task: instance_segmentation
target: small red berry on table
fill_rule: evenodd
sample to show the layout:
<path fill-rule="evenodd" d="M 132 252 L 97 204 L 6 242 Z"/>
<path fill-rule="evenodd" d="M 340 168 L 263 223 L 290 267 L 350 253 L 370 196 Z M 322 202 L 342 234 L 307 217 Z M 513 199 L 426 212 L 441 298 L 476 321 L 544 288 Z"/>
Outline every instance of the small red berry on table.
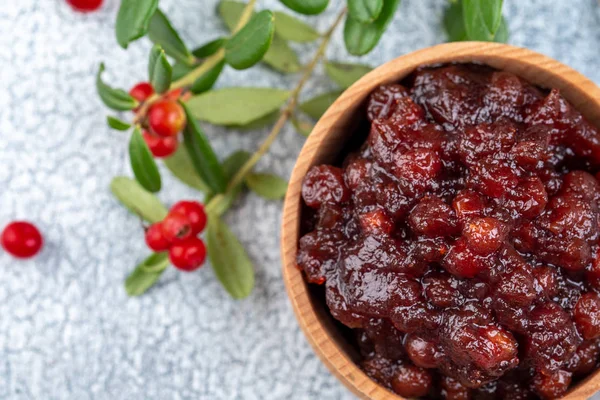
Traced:
<path fill-rule="evenodd" d="M 169 255 L 169 259 L 175 268 L 185 271 L 193 271 L 202 266 L 206 258 L 206 247 L 203 241 L 197 237 L 193 237 L 183 242 L 174 245 L 170 248 Z"/>
<path fill-rule="evenodd" d="M 179 144 L 177 137 L 160 137 L 151 133 L 152 132 L 144 131 L 143 133 L 143 137 L 149 149 L 154 157 L 161 158 L 168 157 L 174 153 L 177 149 Z"/>
<path fill-rule="evenodd" d="M 151 250 L 158 252 L 160 252 L 168 250 L 170 246 L 170 242 L 164 237 L 162 230 L 162 223 L 155 223 L 150 226 L 146 231 L 145 238 L 146 243 Z"/>
<path fill-rule="evenodd" d="M 148 121 L 151 129 L 156 135 L 167 137 L 177 135 L 184 127 L 186 120 L 185 113 L 181 105 L 174 101 L 168 100 L 163 100 L 153 104 L 150 108 L 148 115 Z"/>
<path fill-rule="evenodd" d="M 91 12 L 96 10 L 100 8 L 104 0 L 67 0 L 67 2 L 74 10 L 82 12 Z"/>
<path fill-rule="evenodd" d="M 152 85 L 147 82 L 140 82 L 133 87 L 130 91 L 129 94 L 134 98 L 140 102 L 145 101 L 149 97 L 154 94 L 154 90 Z"/>
<path fill-rule="evenodd" d="M 170 213 L 179 213 L 183 214 L 187 217 L 190 222 L 193 235 L 196 235 L 202 232 L 206 225 L 207 221 L 207 217 L 206 213 L 202 204 L 196 201 L 181 201 L 172 206 Z"/>
<path fill-rule="evenodd" d="M 23 221 L 15 221 L 5 227 L 0 237 L 0 241 L 3 248 L 10 254 L 19 258 L 28 258 L 32 257 L 38 253 L 42 247 L 43 243 L 43 239 L 41 234 L 37 228 L 31 223 Z"/>
<path fill-rule="evenodd" d="M 190 221 L 185 214 L 177 212 L 170 212 L 161 223 L 161 230 L 164 237 L 171 244 L 179 243 L 193 236 L 193 233 Z"/>

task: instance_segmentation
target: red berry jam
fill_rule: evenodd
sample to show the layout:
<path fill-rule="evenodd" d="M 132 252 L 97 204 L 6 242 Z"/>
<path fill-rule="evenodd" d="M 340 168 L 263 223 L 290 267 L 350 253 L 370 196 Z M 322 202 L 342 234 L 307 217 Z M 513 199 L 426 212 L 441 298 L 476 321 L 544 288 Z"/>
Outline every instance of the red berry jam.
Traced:
<path fill-rule="evenodd" d="M 308 282 L 320 286 L 332 317 L 352 330 L 362 357 L 362 367 L 370 377 L 402 396 L 453 399 L 555 399 L 598 367 L 600 352 L 600 185 L 596 178 L 600 168 L 600 133 L 556 90 L 542 90 L 512 74 L 477 65 L 462 64 L 420 68 L 399 84 L 382 85 L 370 95 L 365 113 L 370 129 L 364 132 L 364 144 L 346 157 L 340 166 L 321 165 L 313 167 L 304 178 L 302 191 L 305 207 L 297 261 Z"/>

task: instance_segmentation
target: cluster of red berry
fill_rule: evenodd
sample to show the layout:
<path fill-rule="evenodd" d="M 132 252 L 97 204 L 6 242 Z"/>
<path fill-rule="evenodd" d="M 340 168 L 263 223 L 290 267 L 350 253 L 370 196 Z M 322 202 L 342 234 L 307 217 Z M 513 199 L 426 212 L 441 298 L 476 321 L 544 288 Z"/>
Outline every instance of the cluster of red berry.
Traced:
<path fill-rule="evenodd" d="M 206 256 L 206 247 L 202 239 L 196 237 L 206 228 L 207 218 L 203 205 L 195 201 L 180 201 L 173 206 L 163 221 L 151 225 L 146 231 L 145 239 L 146 243 L 151 250 L 158 252 L 168 251 L 170 260 L 173 266 L 184 271 L 192 271 L 197 269 L 204 263 Z"/>
<path fill-rule="evenodd" d="M 147 119 L 147 125 L 148 129 L 144 130 L 143 137 L 151 152 L 154 156 L 159 158 L 171 156 L 176 150 L 179 144 L 178 135 L 184 127 L 186 122 L 185 112 L 177 100 L 182 94 L 182 89 L 175 89 L 166 94 L 162 99 L 152 104 L 148 110 Z M 154 94 L 154 89 L 150 83 L 146 82 L 142 82 L 137 84 L 131 89 L 129 94 L 141 103 L 145 101 Z"/>

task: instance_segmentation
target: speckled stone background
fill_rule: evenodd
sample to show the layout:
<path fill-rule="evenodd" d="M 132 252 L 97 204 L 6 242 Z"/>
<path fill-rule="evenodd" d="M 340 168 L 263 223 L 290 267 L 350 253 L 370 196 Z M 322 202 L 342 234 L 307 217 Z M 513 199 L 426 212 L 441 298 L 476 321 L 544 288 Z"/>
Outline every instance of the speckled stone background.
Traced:
<path fill-rule="evenodd" d="M 125 276 L 146 253 L 138 220 L 126 212 L 111 196 L 107 188 L 113 175 L 130 173 L 126 155 L 127 135 L 105 127 L 106 110 L 95 94 L 94 75 L 100 61 L 107 62 L 107 79 L 126 88 L 145 77 L 148 43 L 142 40 L 123 52 L 114 41 L 113 26 L 119 0 L 107 0 L 101 12 L 90 15 L 75 14 L 62 0 L 5 0 L 0 7 L 0 226 L 18 217 L 36 221 L 48 241 L 43 253 L 32 261 L 20 262 L 0 253 L 0 398 L 5 399 L 349 399 L 353 398 L 316 358 L 296 323 L 282 284 L 278 244 L 281 203 L 264 201 L 247 195 L 227 217 L 257 266 L 257 286 L 251 298 L 235 303 L 221 288 L 210 267 L 185 275 L 168 270 L 159 286 L 140 298 L 128 299 L 121 284 Z M 567 63 L 600 84 L 600 10 L 596 0 L 506 0 L 505 10 L 511 34 L 510 44 L 526 46 Z M 445 0 L 403 0 L 390 29 L 378 47 L 362 61 L 377 65 L 402 54 L 446 40 L 440 26 Z M 161 5 L 190 45 L 197 45 L 226 32 L 215 14 L 216 0 L 161 0 Z M 288 177 L 304 139 L 287 127 L 259 167 Z M 260 66 L 244 72 L 227 71 L 219 82 L 219 86 L 246 85 L 291 87 L 298 76 L 283 76 Z M 235 132 L 204 126 L 222 157 L 235 148 L 254 149 L 268 131 Z M 164 170 L 165 184 L 160 196 L 166 203 L 194 196 L 194 192 L 173 179 Z M 326 14 L 309 20 L 324 31 L 342 2 L 334 0 Z M 330 59 L 346 59 L 339 31 L 328 52 Z M 320 72 L 308 89 L 309 94 L 326 90 L 329 84 Z M 260 7 L 282 8 L 276 1 L 259 1 Z M 315 47 L 297 46 L 305 56 Z"/>

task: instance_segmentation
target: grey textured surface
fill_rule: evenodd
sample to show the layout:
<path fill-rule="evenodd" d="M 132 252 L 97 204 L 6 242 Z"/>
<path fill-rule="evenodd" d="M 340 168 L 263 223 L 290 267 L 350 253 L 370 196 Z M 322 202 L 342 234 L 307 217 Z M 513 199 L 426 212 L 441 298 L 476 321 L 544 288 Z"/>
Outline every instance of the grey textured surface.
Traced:
<path fill-rule="evenodd" d="M 115 43 L 112 26 L 119 1 L 107 0 L 101 12 L 86 16 L 74 13 L 60 0 L 5 1 L 0 8 L 0 226 L 17 217 L 37 221 L 48 241 L 43 253 L 32 261 L 18 262 L 0 253 L 0 398 L 23 399 L 349 399 L 353 398 L 316 358 L 296 324 L 281 281 L 278 241 L 281 204 L 247 196 L 227 217 L 249 252 L 257 268 L 257 288 L 249 299 L 235 303 L 223 292 L 210 267 L 186 276 L 169 270 L 157 287 L 141 298 L 127 299 L 122 284 L 123 278 L 146 253 L 138 220 L 123 209 L 110 195 L 107 187 L 114 174 L 130 174 L 126 153 L 127 135 L 109 130 L 105 125 L 106 111 L 96 96 L 93 76 L 101 59 L 107 63 L 107 79 L 126 88 L 144 78 L 149 44 L 144 40 L 123 51 Z M 568 64 L 600 83 L 600 13 L 596 0 L 507 0 L 505 10 L 511 33 L 510 43 L 532 48 Z M 440 20 L 446 0 L 404 0 L 390 30 L 376 50 L 362 61 L 376 65 L 407 52 L 444 41 Z M 190 44 L 199 44 L 225 32 L 214 14 L 216 0 L 161 0 L 161 5 Z M 288 177 L 304 139 L 287 127 L 259 167 Z M 220 81 L 220 86 L 245 85 L 291 87 L 297 76 L 281 76 L 261 66 L 245 72 L 227 71 Z M 254 149 L 267 130 L 241 133 L 205 126 L 222 157 L 235 148 Z M 159 196 L 167 203 L 194 196 L 194 192 L 169 177 L 165 170 L 165 188 Z M 327 13 L 311 20 L 323 31 L 342 2 L 335 0 Z M 339 31 L 328 53 L 332 59 L 346 59 Z M 321 74 L 310 85 L 309 92 L 324 91 L 328 84 Z M 280 7 L 276 1 L 259 1 L 260 6 Z M 307 56 L 315 46 L 309 45 L 297 47 Z"/>

